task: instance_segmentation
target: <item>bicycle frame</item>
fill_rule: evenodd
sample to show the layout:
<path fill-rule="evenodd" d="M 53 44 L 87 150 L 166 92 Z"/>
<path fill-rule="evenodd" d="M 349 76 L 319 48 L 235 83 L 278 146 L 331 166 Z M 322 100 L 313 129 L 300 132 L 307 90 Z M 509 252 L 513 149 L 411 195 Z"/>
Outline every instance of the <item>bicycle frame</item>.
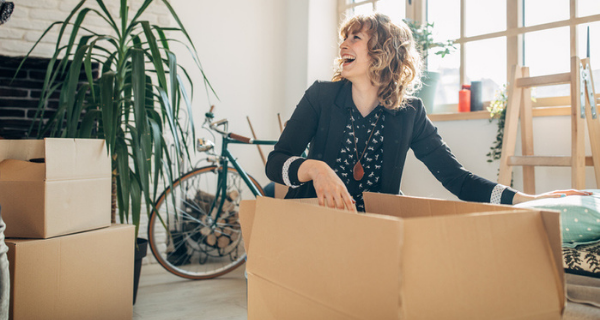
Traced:
<path fill-rule="evenodd" d="M 227 178 L 229 162 L 234 167 L 242 178 L 245 184 L 248 186 L 255 196 L 260 196 L 261 194 L 258 188 L 250 179 L 245 171 L 234 157 L 229 150 L 228 145 L 233 144 L 262 145 L 274 145 L 278 142 L 275 140 L 255 140 L 249 139 L 246 141 L 242 141 L 231 138 L 229 134 L 222 134 L 222 148 L 219 160 L 220 172 L 218 172 L 217 191 L 214 199 L 219 199 L 217 214 L 217 218 L 220 213 L 225 201 L 227 197 Z M 217 204 L 217 200 L 211 205 L 210 212 L 212 212 Z"/>

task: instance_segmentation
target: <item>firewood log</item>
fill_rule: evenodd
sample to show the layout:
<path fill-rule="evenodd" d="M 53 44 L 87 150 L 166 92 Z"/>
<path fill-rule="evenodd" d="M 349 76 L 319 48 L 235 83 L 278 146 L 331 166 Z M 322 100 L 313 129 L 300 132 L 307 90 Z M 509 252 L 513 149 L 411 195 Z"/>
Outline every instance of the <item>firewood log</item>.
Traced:
<path fill-rule="evenodd" d="M 214 246 L 217 242 L 217 236 L 213 233 L 209 235 L 205 238 L 206 243 L 210 246 Z"/>

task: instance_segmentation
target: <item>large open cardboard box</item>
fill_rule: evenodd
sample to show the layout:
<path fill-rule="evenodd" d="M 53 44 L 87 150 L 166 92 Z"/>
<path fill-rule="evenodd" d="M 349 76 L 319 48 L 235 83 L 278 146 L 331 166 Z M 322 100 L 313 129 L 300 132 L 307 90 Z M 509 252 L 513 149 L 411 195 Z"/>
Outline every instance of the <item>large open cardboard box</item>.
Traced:
<path fill-rule="evenodd" d="M 10 299 L 10 319 L 18 320 L 57 319 L 65 320 L 98 319 L 109 319 L 113 320 L 131 319 L 133 315 L 133 307 L 134 235 L 135 227 L 131 225 L 114 225 L 107 228 L 48 239 L 6 239 L 10 269 L 11 292 Z"/>
<path fill-rule="evenodd" d="M 2 217 L 6 224 L 5 236 L 16 238 L 45 238 L 110 226 L 111 184 L 111 164 L 104 140 L 90 139 L 45 139 L 43 140 L 0 140 L 0 204 L 2 208 Z M 31 162 L 30 159 L 44 159 L 44 163 Z"/>
<path fill-rule="evenodd" d="M 240 216 L 247 253 L 248 293 L 248 320 L 291 319 L 429 319 L 540 319 L 561 319 L 565 304 L 564 277 L 561 258 L 561 241 L 559 212 L 518 209 L 506 206 L 460 202 L 369 193 L 364 195 L 367 211 L 375 214 L 357 214 L 295 201 L 264 198 L 243 202 Z"/>

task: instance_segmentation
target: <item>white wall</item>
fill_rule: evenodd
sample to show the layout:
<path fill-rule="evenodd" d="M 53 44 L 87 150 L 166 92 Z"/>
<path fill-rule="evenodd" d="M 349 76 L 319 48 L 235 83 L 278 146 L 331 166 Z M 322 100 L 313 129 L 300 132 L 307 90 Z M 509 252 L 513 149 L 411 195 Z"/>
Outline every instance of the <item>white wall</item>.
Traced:
<path fill-rule="evenodd" d="M 281 113 L 283 122 L 290 116 L 285 111 L 287 107 L 297 102 L 306 88 L 306 53 L 308 0 L 295 1 L 267 0 L 196 1 L 174 0 L 173 4 L 196 45 L 206 74 L 221 100 L 211 97 L 211 102 L 217 106 L 215 113 L 217 119 L 226 118 L 230 119 L 230 129 L 242 135 L 252 136 L 245 116 L 250 117 L 258 139 L 277 139 L 279 135 L 279 127 L 277 113 Z M 233 146 L 233 153 L 238 156 L 244 168 L 262 183 L 267 183 L 263 164 L 255 146 Z M 208 106 L 205 95 L 202 91 L 199 72 L 193 72 L 196 83 L 196 96 L 194 100 L 195 121 L 201 123 Z M 183 60 L 187 55 L 181 54 L 181 61 L 186 64 L 188 71 L 192 71 L 190 59 Z M 263 151 L 266 157 L 272 147 L 263 147 Z"/>
<path fill-rule="evenodd" d="M 206 74 L 220 99 L 209 98 L 217 106 L 216 117 L 230 119 L 230 128 L 240 134 L 250 136 L 251 132 L 245 116 L 250 116 L 257 137 L 261 139 L 278 139 L 279 133 L 278 112 L 283 123 L 290 117 L 295 107 L 310 84 L 316 80 L 330 80 L 332 75 L 332 62 L 337 52 L 337 0 L 263 0 L 199 1 L 173 0 L 172 3 L 195 43 Z M 257 148 L 248 146 L 233 146 L 233 151 L 247 171 L 264 184 L 268 182 Z M 199 72 L 193 70 L 192 65 L 185 51 L 178 51 L 178 57 L 188 70 L 194 72 L 196 96 L 194 100 L 195 123 L 201 123 L 209 104 L 201 89 Z M 267 156 L 272 147 L 263 147 L 263 153 Z"/>
<path fill-rule="evenodd" d="M 331 80 L 334 69 L 334 60 L 339 51 L 338 40 L 338 29 L 337 0 L 310 0 L 308 20 L 309 18 L 308 33 L 309 31 L 307 62 L 307 81 L 306 85 L 309 86 L 316 80 Z"/>

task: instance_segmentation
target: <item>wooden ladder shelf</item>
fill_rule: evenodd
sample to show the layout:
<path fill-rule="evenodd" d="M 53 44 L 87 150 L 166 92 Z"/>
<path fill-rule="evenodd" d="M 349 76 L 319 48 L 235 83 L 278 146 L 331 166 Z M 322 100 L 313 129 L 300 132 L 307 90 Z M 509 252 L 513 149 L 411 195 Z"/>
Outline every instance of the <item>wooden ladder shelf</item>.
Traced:
<path fill-rule="evenodd" d="M 504 135 L 498 182 L 504 185 L 511 185 L 512 166 L 523 166 L 523 191 L 530 194 L 535 194 L 535 166 L 556 166 L 571 167 L 571 187 L 577 189 L 585 189 L 585 166 L 594 166 L 596 185 L 600 189 L 600 116 L 596 101 L 589 57 L 581 60 L 577 57 L 571 57 L 571 71 L 566 73 L 534 77 L 529 77 L 529 67 L 515 66 L 512 79 L 509 86 Z M 531 92 L 532 87 L 555 85 L 570 84 L 571 100 L 571 156 L 534 156 Z M 585 145 L 584 138 L 586 121 L 589 134 L 592 156 L 585 156 Z M 515 156 L 515 151 L 520 118 L 522 156 Z"/>

